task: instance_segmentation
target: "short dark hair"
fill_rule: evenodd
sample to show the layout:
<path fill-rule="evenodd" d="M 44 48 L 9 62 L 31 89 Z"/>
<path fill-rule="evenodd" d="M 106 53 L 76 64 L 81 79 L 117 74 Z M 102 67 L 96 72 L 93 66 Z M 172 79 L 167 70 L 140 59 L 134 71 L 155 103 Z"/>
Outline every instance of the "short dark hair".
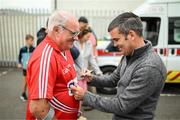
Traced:
<path fill-rule="evenodd" d="M 82 30 L 78 36 L 79 39 L 80 37 L 80 39 L 85 35 L 91 32 L 93 32 L 89 29 L 86 29 Z"/>
<path fill-rule="evenodd" d="M 29 40 L 30 39 L 34 40 L 34 37 L 32 35 L 28 34 L 27 34 L 25 38 L 25 40 Z"/>
<path fill-rule="evenodd" d="M 40 29 L 37 33 L 37 45 L 38 45 L 43 41 L 47 34 L 46 32 L 46 28 L 43 27 L 41 28 Z"/>
<path fill-rule="evenodd" d="M 82 16 L 81 16 L 78 21 L 80 22 L 87 23 L 88 23 L 88 19 L 86 17 Z"/>
<path fill-rule="evenodd" d="M 108 31 L 109 32 L 115 28 L 117 27 L 119 28 L 119 32 L 125 34 L 127 37 L 129 30 L 133 30 L 137 35 L 142 36 L 142 32 L 143 28 L 141 19 L 138 16 L 131 12 L 126 12 L 124 13 L 123 13 L 118 16 L 109 24 Z"/>

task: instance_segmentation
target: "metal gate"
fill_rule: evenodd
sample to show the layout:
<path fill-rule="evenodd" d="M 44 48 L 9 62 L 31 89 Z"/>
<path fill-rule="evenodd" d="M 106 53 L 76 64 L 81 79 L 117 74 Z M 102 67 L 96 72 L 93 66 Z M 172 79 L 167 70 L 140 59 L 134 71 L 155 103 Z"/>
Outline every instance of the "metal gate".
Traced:
<path fill-rule="evenodd" d="M 41 27 L 46 25 L 46 21 L 49 15 L 50 15 L 50 11 L 43 9 L 0 9 L 0 66 L 16 66 L 19 50 L 21 47 L 25 45 L 25 36 L 26 34 L 30 34 L 34 36 L 35 38 L 34 43 L 36 43 L 36 34 L 37 32 Z M 95 32 L 98 38 L 101 39 L 107 34 L 107 29 L 108 25 L 113 18 L 119 14 L 123 12 L 124 11 L 118 10 L 81 10 L 72 9 L 70 10 L 65 10 L 70 12 L 73 14 L 78 18 L 81 16 L 86 16 L 89 20 L 91 26 Z"/>
<path fill-rule="evenodd" d="M 48 18 L 50 12 L 48 10 L 42 9 L 0 9 L 0 66 L 5 66 L 3 67 L 10 66 L 15 66 L 18 57 L 19 51 L 20 48 L 25 45 L 25 38 L 26 34 L 30 34 L 34 36 L 35 38 L 34 43 L 36 43 L 36 34 L 40 27 L 45 26 L 47 18 Z"/>

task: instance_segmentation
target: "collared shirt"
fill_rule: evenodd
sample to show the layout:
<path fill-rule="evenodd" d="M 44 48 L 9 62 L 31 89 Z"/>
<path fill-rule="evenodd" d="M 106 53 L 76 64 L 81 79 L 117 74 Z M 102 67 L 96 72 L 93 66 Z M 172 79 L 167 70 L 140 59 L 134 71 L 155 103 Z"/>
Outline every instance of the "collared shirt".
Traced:
<path fill-rule="evenodd" d="M 28 92 L 29 96 L 28 98 L 29 100 L 36 99 L 48 99 L 51 106 L 58 110 L 60 110 L 66 113 L 77 112 L 79 106 L 79 102 L 75 100 L 70 89 L 70 85 L 75 85 L 77 84 L 77 80 L 76 73 L 73 60 L 69 50 L 66 50 L 63 55 L 56 43 L 47 36 L 46 37 L 42 42 L 34 51 L 30 60 L 29 60 L 27 72 L 27 76 Z"/>
<path fill-rule="evenodd" d="M 79 41 L 75 41 L 74 44 L 79 50 L 80 52 L 80 54 L 82 58 L 82 68 L 87 69 L 89 68 L 87 67 L 91 66 L 96 75 L 97 74 L 102 74 L 102 73 L 99 67 L 98 66 L 98 65 L 93 55 L 93 50 L 92 43 L 89 41 L 84 42 L 83 44 L 83 48 L 80 47 L 80 43 Z"/>

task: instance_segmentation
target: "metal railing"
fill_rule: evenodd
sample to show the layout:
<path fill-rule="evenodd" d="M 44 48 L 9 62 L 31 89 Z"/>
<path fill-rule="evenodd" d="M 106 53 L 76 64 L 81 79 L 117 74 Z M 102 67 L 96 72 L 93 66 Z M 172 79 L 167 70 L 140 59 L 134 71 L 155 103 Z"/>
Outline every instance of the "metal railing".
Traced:
<path fill-rule="evenodd" d="M 45 26 L 47 18 L 48 18 L 50 12 L 48 10 L 42 9 L 0 9 L 0 66 L 15 66 L 18 56 L 20 48 L 25 45 L 25 38 L 26 34 L 30 34 L 34 36 L 35 37 L 35 41 L 34 41 L 36 44 L 36 34 L 39 29 L 43 26 Z"/>
<path fill-rule="evenodd" d="M 36 34 L 37 32 L 41 27 L 46 25 L 46 23 L 47 19 L 51 12 L 45 9 L 0 9 L 0 66 L 15 66 L 18 56 L 20 48 L 25 45 L 25 38 L 26 34 L 30 34 L 34 36 L 35 39 L 34 42 L 36 45 Z M 78 19 L 81 16 L 86 16 L 88 19 L 91 27 L 92 27 L 96 34 L 99 39 L 103 38 L 107 33 L 107 29 L 108 25 L 113 18 L 119 14 L 123 12 L 124 11 L 116 10 L 83 10 L 77 9 L 79 10 L 73 9 L 69 9 L 65 10 L 68 11 L 75 15 Z"/>

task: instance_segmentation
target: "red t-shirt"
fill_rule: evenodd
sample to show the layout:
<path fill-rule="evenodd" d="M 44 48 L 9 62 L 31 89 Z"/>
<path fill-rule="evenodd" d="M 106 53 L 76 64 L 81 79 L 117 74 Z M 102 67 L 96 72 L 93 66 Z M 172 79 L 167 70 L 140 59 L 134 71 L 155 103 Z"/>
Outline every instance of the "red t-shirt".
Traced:
<path fill-rule="evenodd" d="M 29 101 L 33 99 L 37 99 L 44 98 L 49 100 L 50 105 L 54 108 L 55 108 L 56 116 L 58 118 L 63 118 L 63 114 L 67 114 L 67 115 L 64 116 L 69 116 L 68 114 L 73 114 L 76 116 L 79 106 L 79 101 L 76 101 L 73 96 L 70 89 L 69 90 L 70 85 L 76 85 L 77 83 L 76 71 L 75 70 L 73 59 L 69 50 L 65 51 L 65 52 L 64 56 L 54 41 L 52 40 L 47 36 L 46 37 L 42 42 L 34 51 L 29 61 L 27 71 L 28 96 Z M 59 111 L 61 115 L 57 116 Z M 69 117 L 65 117 L 64 119 L 68 118 Z M 28 116 L 27 114 L 27 118 L 28 120 Z"/>

